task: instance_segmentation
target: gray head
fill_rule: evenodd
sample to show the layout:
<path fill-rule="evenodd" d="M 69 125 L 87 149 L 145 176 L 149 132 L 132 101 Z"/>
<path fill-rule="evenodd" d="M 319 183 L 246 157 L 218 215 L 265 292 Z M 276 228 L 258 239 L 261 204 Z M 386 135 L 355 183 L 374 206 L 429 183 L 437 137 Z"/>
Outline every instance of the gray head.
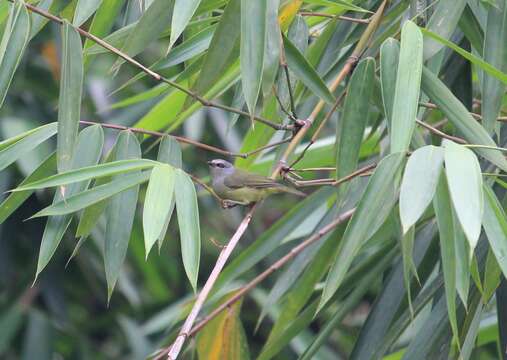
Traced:
<path fill-rule="evenodd" d="M 227 176 L 233 174 L 235 169 L 233 165 L 229 162 L 225 160 L 221 159 L 215 159 L 207 162 L 210 168 L 210 171 L 213 178 Z"/>

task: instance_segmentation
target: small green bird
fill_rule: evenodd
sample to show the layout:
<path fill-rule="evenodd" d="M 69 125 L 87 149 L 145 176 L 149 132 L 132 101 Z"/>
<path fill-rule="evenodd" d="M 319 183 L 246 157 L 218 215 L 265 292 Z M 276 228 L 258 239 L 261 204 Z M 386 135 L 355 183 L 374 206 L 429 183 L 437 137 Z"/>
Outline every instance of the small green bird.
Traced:
<path fill-rule="evenodd" d="M 221 159 L 216 159 L 208 162 L 212 178 L 212 187 L 216 194 L 225 200 L 227 206 L 231 207 L 235 205 L 247 205 L 261 200 L 274 193 L 289 193 L 304 197 L 306 194 L 277 182 L 270 178 L 237 169 L 230 163 Z"/>

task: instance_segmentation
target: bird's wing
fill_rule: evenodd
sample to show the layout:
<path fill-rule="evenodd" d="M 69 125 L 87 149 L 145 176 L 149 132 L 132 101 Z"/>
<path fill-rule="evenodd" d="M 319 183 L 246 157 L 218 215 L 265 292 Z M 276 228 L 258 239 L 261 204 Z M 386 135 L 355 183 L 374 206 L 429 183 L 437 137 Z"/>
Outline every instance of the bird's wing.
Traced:
<path fill-rule="evenodd" d="M 278 187 L 282 185 L 270 178 L 236 169 L 234 175 L 225 177 L 224 181 L 224 185 L 230 188 L 244 188 L 242 187 L 256 188 L 260 189 L 265 188 Z"/>

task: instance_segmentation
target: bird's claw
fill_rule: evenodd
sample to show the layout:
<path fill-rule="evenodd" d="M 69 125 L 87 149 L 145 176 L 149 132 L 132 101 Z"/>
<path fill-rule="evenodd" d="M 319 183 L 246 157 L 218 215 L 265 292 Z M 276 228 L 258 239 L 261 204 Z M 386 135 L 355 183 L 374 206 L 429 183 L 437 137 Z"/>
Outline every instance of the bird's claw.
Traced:
<path fill-rule="evenodd" d="M 222 200 L 221 203 L 222 208 L 227 209 L 233 208 L 234 207 L 238 205 L 238 204 L 232 201 L 228 200 Z"/>

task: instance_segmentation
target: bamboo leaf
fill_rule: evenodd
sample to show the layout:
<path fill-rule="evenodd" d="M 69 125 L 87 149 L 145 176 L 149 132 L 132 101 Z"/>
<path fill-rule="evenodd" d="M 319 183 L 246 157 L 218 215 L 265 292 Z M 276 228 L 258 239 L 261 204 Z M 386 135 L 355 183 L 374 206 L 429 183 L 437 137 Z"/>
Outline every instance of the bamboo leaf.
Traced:
<path fill-rule="evenodd" d="M 488 186 L 484 185 L 485 200 L 485 204 L 483 222 L 484 229 L 485 231 L 492 250 L 505 277 L 507 273 L 507 218 L 501 205 L 494 193 Z"/>
<path fill-rule="evenodd" d="M 63 45 L 61 62 L 62 66 L 59 101 L 58 122 L 57 151 L 57 157 L 58 171 L 63 172 L 69 170 L 73 156 L 78 132 L 81 108 L 83 80 L 83 63 L 81 39 L 79 33 L 66 21 L 62 26 L 62 41 Z"/>
<path fill-rule="evenodd" d="M 143 13 L 139 20 L 133 27 L 133 28 L 128 35 L 121 50 L 126 54 L 130 56 L 135 56 L 144 50 L 153 40 L 157 39 L 162 32 L 172 20 L 173 10 L 173 4 L 174 0 L 154 0 L 148 8 Z M 120 57 L 113 66 L 113 70 L 118 70 L 120 66 L 125 62 Z"/>
<path fill-rule="evenodd" d="M 199 216 L 196 191 L 193 183 L 189 176 L 179 169 L 177 169 L 175 175 L 175 196 L 180 236 L 182 256 L 186 274 L 195 292 L 196 291 L 199 266 L 201 241 L 200 243 L 200 235 Z"/>
<path fill-rule="evenodd" d="M 157 160 L 162 163 L 166 163 L 176 168 L 182 168 L 182 155 L 181 148 L 179 144 L 174 138 L 170 136 L 165 136 L 162 140 L 159 146 L 159 150 Z M 158 238 L 158 246 L 160 251 L 162 245 L 168 228 L 171 217 L 175 207 L 175 196 L 170 196 L 169 214 L 166 218 L 166 222 L 163 229 Z"/>
<path fill-rule="evenodd" d="M 0 171 L 3 170 L 10 165 L 45 141 L 53 136 L 57 133 L 57 123 L 50 123 L 10 139 L 5 140 L 4 142 L 0 143 Z"/>
<path fill-rule="evenodd" d="M 110 200 L 106 210 L 106 229 L 104 251 L 104 260 L 109 302 L 121 269 L 122 264 L 125 258 L 127 250 L 136 209 L 139 187 L 138 185 L 112 197 Z M 140 145 L 135 135 L 128 131 L 124 131 L 119 134 L 114 151 L 114 159 L 127 161 L 140 161 L 141 155 Z M 112 177 L 112 181 L 120 179 L 119 175 Z"/>
<path fill-rule="evenodd" d="M 442 148 L 430 145 L 418 149 L 412 153 L 407 163 L 401 184 L 400 199 L 400 216 L 403 232 L 406 233 L 418 220 L 432 201 L 439 180 L 444 158 L 444 152 Z"/>
<path fill-rule="evenodd" d="M 314 94 L 330 104 L 334 103 L 335 99 L 324 82 L 312 66 L 300 51 L 292 44 L 288 38 L 284 37 L 283 39 L 287 63 L 290 69 L 298 79 L 306 85 Z"/>
<path fill-rule="evenodd" d="M 470 249 L 466 237 L 460 224 L 455 211 L 453 211 L 453 218 L 454 242 L 456 258 L 456 288 L 458 293 L 465 308 L 467 308 L 467 302 L 470 285 L 470 257 L 469 259 Z"/>
<path fill-rule="evenodd" d="M 363 105 L 371 98 L 375 73 L 375 61 L 371 58 L 366 58 L 358 64 L 350 80 L 349 86 L 345 100 L 343 112 L 339 123 L 337 127 L 337 133 L 336 178 L 339 179 L 355 171 L 357 167 L 361 145 L 363 140 L 365 127 L 368 117 L 369 107 Z M 344 184 L 339 187 L 340 198 L 343 197 L 349 185 Z"/>
<path fill-rule="evenodd" d="M 242 302 L 240 301 L 232 305 L 229 311 L 225 311 L 209 322 L 199 333 L 197 337 L 197 353 L 200 359 L 219 360 L 231 360 L 242 359 L 246 360 L 250 359 L 247 339 L 239 316 Z"/>
<path fill-rule="evenodd" d="M 240 36 L 238 29 L 241 27 L 241 0 L 230 0 L 228 4 L 225 8 L 215 32 L 214 33 L 201 69 L 200 74 L 193 88 L 199 94 L 205 94 L 225 71 L 231 66 L 238 56 L 238 44 Z"/>
<path fill-rule="evenodd" d="M 184 30 L 200 4 L 201 0 L 175 0 L 174 8 L 174 12 L 177 16 L 172 17 L 171 28 L 170 40 L 168 53 Z"/>
<path fill-rule="evenodd" d="M 467 51 L 453 43 L 440 37 L 436 34 L 429 31 L 425 29 L 421 29 L 421 30 L 425 36 L 434 39 L 439 42 L 453 50 L 469 61 L 473 64 L 479 67 L 479 68 L 502 82 L 502 83 L 507 84 L 507 74 L 503 72 L 491 64 L 485 61 L 481 58 Z"/>
<path fill-rule="evenodd" d="M 120 178 L 78 193 L 67 198 L 59 202 L 55 203 L 33 215 L 32 218 L 47 216 L 63 215 L 72 213 L 88 207 L 109 198 L 114 195 L 147 181 L 150 177 L 149 172 L 136 172 L 136 173 L 125 175 Z"/>
<path fill-rule="evenodd" d="M 30 21 L 30 16 L 23 2 L 18 0 L 11 7 L 0 45 L 0 108 L 2 107 L 9 87 L 14 75 L 23 55 L 25 49 L 29 40 L 31 22 Z"/>
<path fill-rule="evenodd" d="M 467 2 L 466 0 L 440 0 L 438 3 L 428 23 L 427 28 L 431 31 L 438 34 L 445 39 L 449 39 L 456 28 L 459 20 Z M 427 41 L 424 45 L 424 60 L 428 59 L 434 56 L 442 47 L 442 45 L 434 41 Z"/>
<path fill-rule="evenodd" d="M 366 240 L 380 227 L 391 211 L 396 201 L 399 184 L 399 172 L 405 156 L 402 152 L 385 157 L 379 164 L 369 181 L 366 189 L 358 204 L 356 211 L 349 223 L 339 247 L 339 251 L 326 280 L 321 301 L 319 307 L 319 311 L 326 304 L 340 286 L 342 281 L 357 253 Z"/>
<path fill-rule="evenodd" d="M 102 0 L 78 0 L 78 1 L 74 15 L 73 23 L 72 24 L 77 27 L 81 26 L 85 22 L 86 22 L 91 15 L 98 9 L 101 4 Z"/>
<path fill-rule="evenodd" d="M 456 315 L 456 259 L 454 241 L 454 233 L 452 209 L 451 201 L 448 187 L 446 177 L 442 174 L 439 181 L 434 201 L 434 205 L 440 236 L 440 245 L 442 265 L 444 277 L 445 295 L 449 319 L 454 337 L 458 338 L 459 334 Z"/>
<path fill-rule="evenodd" d="M 245 0 L 241 0 L 241 37 L 240 56 L 242 87 L 246 103 L 250 113 L 254 115 L 259 93 L 261 88 L 266 38 L 266 22 L 267 0 L 259 0 L 255 1 Z"/>
<path fill-rule="evenodd" d="M 89 32 L 100 38 L 103 38 L 110 33 L 109 32 L 113 26 L 118 14 L 125 2 L 125 0 L 109 0 L 105 1 L 101 1 L 100 5 L 96 12 L 89 29 Z M 84 45 L 84 49 L 87 49 L 93 45 L 93 41 L 87 38 Z"/>
<path fill-rule="evenodd" d="M 0 205 L 0 225 L 26 200 L 33 194 L 34 190 L 25 190 L 27 191 L 12 192 Z M 35 181 L 49 176 L 55 173 L 56 169 L 56 157 L 55 152 L 45 160 L 27 177 L 22 181 L 20 185 Z"/>
<path fill-rule="evenodd" d="M 271 92 L 278 72 L 280 61 L 280 28 L 278 20 L 278 11 L 280 0 L 267 0 L 266 21 L 266 39 L 264 59 L 262 82 L 262 91 L 265 96 Z"/>
<path fill-rule="evenodd" d="M 487 11 L 487 22 L 484 41 L 484 50 L 483 57 L 486 62 L 505 73 L 507 70 L 507 5 L 505 1 L 499 1 L 497 7 L 493 6 Z M 499 125 L 497 125 L 497 119 L 501 107 L 506 85 L 501 83 L 496 77 L 484 73 L 482 84 L 482 104 L 481 108 L 483 117 L 482 124 L 489 133 L 493 133 L 495 129 L 499 130 Z"/>
<path fill-rule="evenodd" d="M 423 68 L 422 85 L 422 89 L 429 97 L 447 117 L 469 143 L 496 147 L 495 143 L 491 138 L 483 127 L 474 120 L 466 108 L 438 78 L 438 77 L 427 68 Z M 485 149 L 476 149 L 479 154 L 503 170 L 507 172 L 507 161 L 501 153 L 495 150 Z"/>
<path fill-rule="evenodd" d="M 423 38 L 418 26 L 408 20 L 402 28 L 401 39 L 401 45 L 395 89 L 392 111 L 391 136 L 391 153 L 394 153 L 408 150 L 415 126 L 415 121 L 419 104 L 419 96 L 422 70 L 423 48 Z"/>
<path fill-rule="evenodd" d="M 97 164 L 100 158 L 101 153 L 104 140 L 102 128 L 99 125 L 85 128 L 79 135 L 76 147 L 76 152 L 73 157 L 71 167 L 76 169 Z M 48 218 L 44 231 L 40 248 L 35 279 L 46 266 L 49 262 L 57 248 L 72 219 L 70 215 L 56 216 Z M 81 179 L 83 180 L 65 187 L 65 191 L 56 191 L 54 198 L 53 203 L 57 203 L 63 200 L 67 197 L 85 190 L 89 184 L 89 179 Z"/>
<path fill-rule="evenodd" d="M 392 38 L 388 38 L 382 45 L 380 51 L 380 75 L 382 95 L 384 110 L 386 115 L 387 123 L 390 129 L 392 122 L 393 107 L 396 88 L 396 82 L 398 67 L 400 47 L 399 42 Z"/>
<path fill-rule="evenodd" d="M 157 162 L 145 159 L 138 159 L 134 158 L 129 160 L 122 160 L 114 161 L 109 163 L 92 166 L 87 166 L 71 170 L 67 172 L 54 175 L 41 180 L 30 183 L 19 187 L 13 190 L 14 191 L 35 190 L 50 187 L 60 186 L 91 179 L 121 174 L 138 170 L 148 169 L 156 165 Z"/>
<path fill-rule="evenodd" d="M 470 246 L 470 258 L 472 255 L 480 234 L 483 215 L 483 197 L 482 178 L 480 166 L 474 153 L 470 150 L 462 146 L 448 140 L 444 140 L 444 153 L 446 172 L 450 192 L 453 205 L 460 223 L 464 231 Z"/>
<path fill-rule="evenodd" d="M 146 257 L 147 257 L 153 245 L 160 237 L 164 229 L 166 223 L 168 223 L 173 210 L 171 205 L 175 187 L 175 179 L 174 168 L 168 165 L 158 165 L 153 168 L 147 190 L 145 200 L 143 214 L 143 223 Z"/>

